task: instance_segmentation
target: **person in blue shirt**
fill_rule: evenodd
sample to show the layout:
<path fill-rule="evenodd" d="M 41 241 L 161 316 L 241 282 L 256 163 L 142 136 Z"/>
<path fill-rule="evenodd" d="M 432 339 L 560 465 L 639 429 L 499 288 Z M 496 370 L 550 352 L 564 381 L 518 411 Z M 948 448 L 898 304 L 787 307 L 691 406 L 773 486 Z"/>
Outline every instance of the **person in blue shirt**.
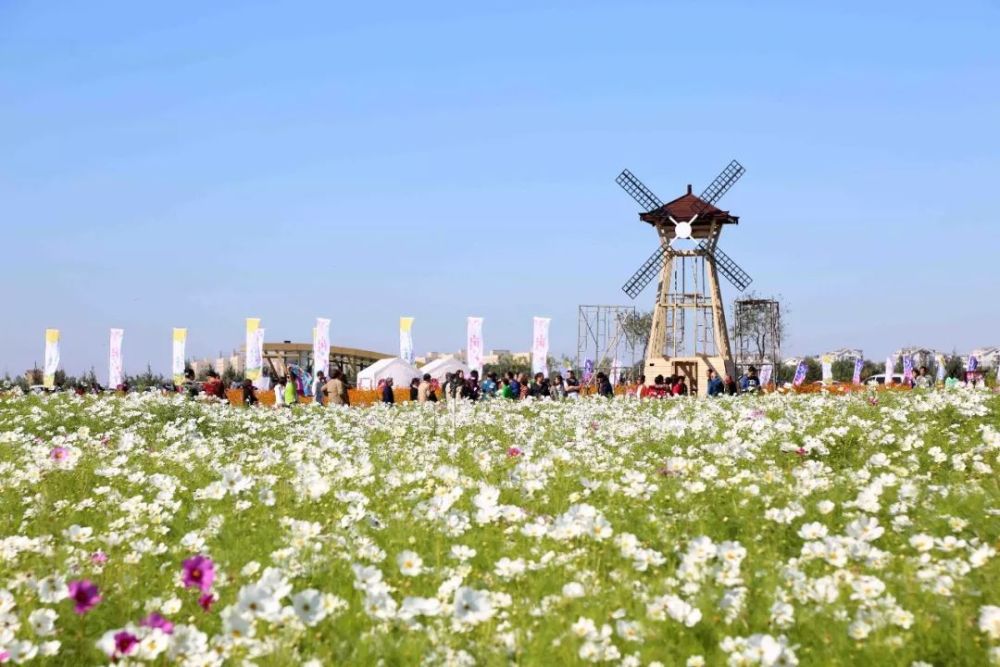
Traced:
<path fill-rule="evenodd" d="M 490 371 L 485 377 L 480 386 L 482 398 L 493 398 L 496 394 L 498 389 L 497 378 L 496 374 Z"/>
<path fill-rule="evenodd" d="M 714 369 L 709 369 L 708 374 L 707 395 L 713 397 L 723 395 L 724 387 L 722 380 L 715 371 Z"/>
<path fill-rule="evenodd" d="M 758 391 L 760 387 L 760 383 L 755 366 L 750 366 L 748 369 L 746 374 L 740 378 L 740 387 L 741 393 L 754 393 Z"/>
<path fill-rule="evenodd" d="M 508 372 L 508 377 L 509 385 L 511 390 L 512 398 L 517 401 L 520 397 L 521 385 L 516 376 L 513 372 Z"/>

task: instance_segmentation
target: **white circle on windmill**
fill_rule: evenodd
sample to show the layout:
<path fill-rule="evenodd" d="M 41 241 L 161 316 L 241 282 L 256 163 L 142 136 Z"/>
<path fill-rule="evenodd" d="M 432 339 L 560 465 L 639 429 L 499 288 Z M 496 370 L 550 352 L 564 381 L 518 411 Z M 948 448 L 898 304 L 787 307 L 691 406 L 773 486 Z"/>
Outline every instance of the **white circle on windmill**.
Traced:
<path fill-rule="evenodd" d="M 693 217 L 691 221 L 679 222 L 671 216 L 668 216 L 670 221 L 674 224 L 674 234 L 675 238 L 686 239 L 692 238 L 692 223 L 694 219 Z"/>

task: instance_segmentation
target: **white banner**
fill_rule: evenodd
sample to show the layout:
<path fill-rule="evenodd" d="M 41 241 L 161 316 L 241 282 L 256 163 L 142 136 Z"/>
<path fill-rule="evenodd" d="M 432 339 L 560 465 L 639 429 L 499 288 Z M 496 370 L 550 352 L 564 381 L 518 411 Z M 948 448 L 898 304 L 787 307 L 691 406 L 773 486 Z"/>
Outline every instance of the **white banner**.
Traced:
<path fill-rule="evenodd" d="M 832 371 L 832 365 L 833 359 L 832 355 L 824 355 L 821 357 L 822 375 L 822 382 L 825 384 L 830 384 L 833 382 Z"/>
<path fill-rule="evenodd" d="M 412 365 L 414 361 L 414 357 L 412 333 L 412 326 L 414 321 L 414 317 L 400 317 L 400 358 Z"/>
<path fill-rule="evenodd" d="M 887 357 L 885 367 L 885 385 L 891 384 L 893 379 L 894 365 L 894 358 L 891 356 Z"/>
<path fill-rule="evenodd" d="M 264 364 L 264 329 L 258 329 L 254 333 L 254 349 L 259 360 L 260 368 L 257 369 L 257 377 L 252 378 L 254 387 L 263 391 L 271 388 L 271 378 L 267 377 L 263 372 Z"/>
<path fill-rule="evenodd" d="M 762 365 L 759 376 L 759 379 L 761 388 L 765 388 L 770 384 L 773 371 L 773 367 L 770 363 L 765 365 Z"/>
<path fill-rule="evenodd" d="M 945 378 L 945 357 L 941 354 L 935 355 L 936 371 L 936 382 L 943 382 Z"/>
<path fill-rule="evenodd" d="M 123 329 L 112 328 L 110 332 L 109 378 L 108 383 L 108 389 L 114 389 L 123 384 L 123 370 L 121 349 L 123 336 Z"/>
<path fill-rule="evenodd" d="M 59 345 L 60 333 L 58 329 L 47 329 L 45 335 L 45 351 L 43 377 L 43 385 L 50 389 L 55 388 L 55 375 L 60 362 L 60 349 Z"/>
<path fill-rule="evenodd" d="M 314 356 L 314 376 L 321 371 L 326 375 L 329 373 L 329 365 L 330 349 L 329 334 L 330 320 L 323 318 L 317 318 L 316 322 L 313 354 Z"/>
<path fill-rule="evenodd" d="M 186 336 L 187 332 L 186 328 L 173 328 L 173 335 L 172 360 L 172 372 L 174 385 L 181 386 L 185 381 L 184 373 L 185 367 L 185 354 Z"/>
<path fill-rule="evenodd" d="M 621 371 L 621 365 L 620 360 L 616 357 L 613 361 L 611 366 L 610 371 L 609 379 L 612 385 L 618 385 L 620 377 Z"/>
<path fill-rule="evenodd" d="M 483 317 L 467 317 L 467 364 L 471 370 L 475 370 L 482 376 L 483 356 L 484 358 L 482 331 Z"/>
<path fill-rule="evenodd" d="M 549 332 L 550 318 L 534 317 L 533 322 L 532 367 L 532 373 L 547 373 L 547 360 L 549 348 Z"/>
<path fill-rule="evenodd" d="M 245 377 L 253 381 L 258 380 L 262 374 L 262 341 L 259 341 L 257 332 L 260 331 L 260 318 L 246 318 L 246 325 L 245 350 Z"/>

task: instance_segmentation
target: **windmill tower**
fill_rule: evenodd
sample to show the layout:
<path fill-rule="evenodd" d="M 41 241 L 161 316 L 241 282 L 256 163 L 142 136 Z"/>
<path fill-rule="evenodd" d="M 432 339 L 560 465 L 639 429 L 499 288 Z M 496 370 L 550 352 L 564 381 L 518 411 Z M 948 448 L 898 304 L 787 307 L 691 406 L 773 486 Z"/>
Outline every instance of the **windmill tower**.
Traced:
<path fill-rule="evenodd" d="M 654 278 L 659 280 L 644 368 L 647 383 L 651 384 L 657 375 L 684 375 L 692 393 L 706 394 L 708 369 L 713 369 L 722 376 L 736 373 L 726 323 L 719 281 L 720 273 L 742 292 L 751 282 L 751 277 L 717 246 L 724 225 L 738 224 L 739 218 L 714 206 L 746 170 L 734 159 L 699 196 L 693 195 L 690 184 L 684 195 L 665 204 L 626 169 L 615 180 L 643 208 L 638 218 L 654 227 L 660 242 L 656 250 L 624 285 L 623 289 L 633 300 Z"/>

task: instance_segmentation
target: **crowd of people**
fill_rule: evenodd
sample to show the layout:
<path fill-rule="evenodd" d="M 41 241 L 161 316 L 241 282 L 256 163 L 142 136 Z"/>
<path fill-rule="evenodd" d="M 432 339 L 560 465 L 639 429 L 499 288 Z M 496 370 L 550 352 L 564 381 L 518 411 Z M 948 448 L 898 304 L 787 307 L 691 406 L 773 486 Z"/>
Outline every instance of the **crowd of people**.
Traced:
<path fill-rule="evenodd" d="M 611 379 L 605 372 L 598 372 L 581 383 L 574 370 L 568 370 L 565 375 L 554 371 L 547 376 L 543 373 L 487 372 L 481 379 L 479 371 L 473 370 L 467 376 L 461 369 L 439 381 L 427 373 L 409 383 L 409 400 L 422 403 L 500 399 L 510 400 L 575 398 L 580 396 L 584 386 L 588 394 L 610 397 L 616 393 Z M 328 376 L 320 370 L 311 381 L 307 370 L 292 366 L 285 374 L 270 378 L 275 407 L 284 407 L 299 403 L 299 397 L 312 396 L 317 404 L 337 406 L 350 405 L 348 380 L 343 371 L 336 367 Z M 639 398 L 661 398 L 686 396 L 697 393 L 697 387 L 689 386 L 687 376 L 675 374 L 670 376 L 658 375 L 648 384 L 644 375 L 622 381 L 629 395 Z M 721 376 L 713 369 L 708 370 L 706 392 L 709 397 L 757 393 L 763 389 L 757 368 L 751 366 L 736 380 L 730 375 Z M 223 378 L 214 370 L 208 370 L 204 381 L 196 381 L 194 371 L 187 369 L 182 385 L 167 384 L 162 389 L 184 393 L 192 397 L 200 395 L 227 400 L 227 388 Z M 933 388 L 937 381 L 926 366 L 919 366 L 905 382 L 910 388 Z M 235 381 L 228 389 L 242 390 L 242 402 L 247 405 L 259 404 L 258 389 L 250 379 Z M 386 378 L 376 388 L 379 401 L 388 404 L 397 402 L 392 378 Z M 104 388 L 78 385 L 73 388 L 78 393 L 100 393 Z M 950 377 L 945 380 L 945 387 L 959 384 L 959 379 Z M 115 390 L 128 392 L 130 388 L 126 383 Z M 971 378 L 969 384 L 978 386 Z"/>

